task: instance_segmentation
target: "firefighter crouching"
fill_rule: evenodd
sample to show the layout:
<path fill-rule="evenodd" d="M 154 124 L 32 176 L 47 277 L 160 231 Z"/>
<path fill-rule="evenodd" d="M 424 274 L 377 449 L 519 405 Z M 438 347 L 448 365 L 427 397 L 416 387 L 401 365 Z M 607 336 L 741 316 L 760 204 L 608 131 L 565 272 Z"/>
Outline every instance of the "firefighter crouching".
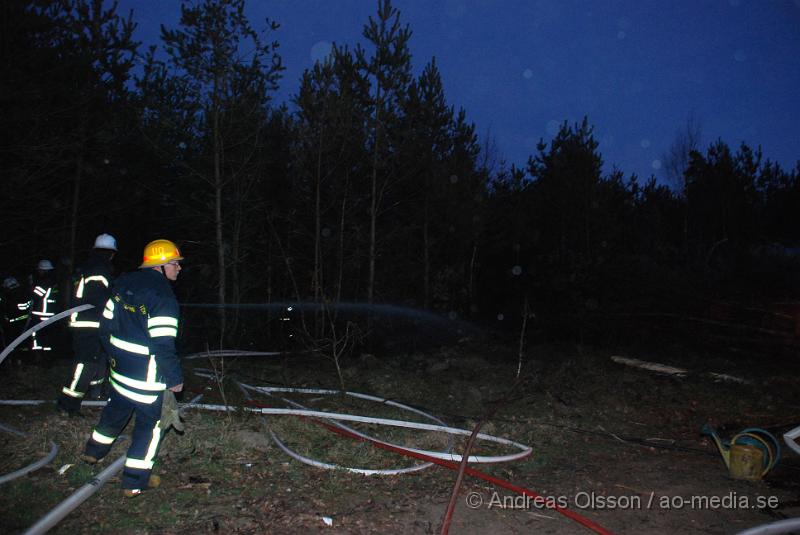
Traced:
<path fill-rule="evenodd" d="M 110 358 L 110 379 L 111 389 L 109 400 L 86 446 L 82 459 L 91 464 L 95 463 L 109 452 L 114 441 L 124 429 L 131 416 L 135 412 L 135 424 L 122 475 L 122 486 L 125 497 L 133 497 L 150 487 L 158 486 L 160 478 L 151 474 L 160 440 L 164 431 L 160 417 L 166 390 L 179 393 L 183 387 L 183 377 L 175 347 L 178 328 L 179 307 L 169 282 L 175 281 L 181 269 L 179 262 L 184 259 L 172 241 L 160 239 L 149 243 L 144 249 L 143 262 L 138 271 L 122 275 L 115 281 L 111 294 L 103 310 L 100 329 L 102 339 Z"/>
<path fill-rule="evenodd" d="M 78 414 L 83 400 L 87 394 L 89 398 L 99 398 L 107 373 L 107 358 L 99 334 L 100 318 L 106 302 L 109 298 L 113 272 L 112 260 L 117 250 L 116 238 L 108 234 L 100 234 L 97 238 L 87 260 L 79 269 L 75 277 L 72 295 L 72 307 L 89 303 L 95 308 L 73 313 L 70 317 L 69 327 L 72 337 L 74 356 L 74 364 L 69 382 L 63 386 L 57 405 L 59 409 L 71 415 Z"/>

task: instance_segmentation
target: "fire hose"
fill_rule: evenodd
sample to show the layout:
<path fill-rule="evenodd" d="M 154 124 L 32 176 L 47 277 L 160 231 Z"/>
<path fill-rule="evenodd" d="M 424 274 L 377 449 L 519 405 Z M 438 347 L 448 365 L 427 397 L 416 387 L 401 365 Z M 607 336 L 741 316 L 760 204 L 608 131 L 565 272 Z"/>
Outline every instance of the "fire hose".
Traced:
<path fill-rule="evenodd" d="M 340 435 L 360 441 L 367 441 L 375 447 L 442 466 L 457 471 L 460 465 L 453 460 L 461 460 L 461 455 L 411 449 L 389 443 L 346 429 L 341 426 L 322 422 L 316 418 L 357 421 L 446 432 L 456 434 L 472 434 L 467 430 L 434 425 L 383 419 L 304 410 L 263 408 L 258 409 L 262 414 L 295 415 L 303 417 L 314 416 L 310 421 Z M 603 535 L 614 535 L 598 524 L 569 509 L 550 503 L 542 496 L 528 489 L 515 485 L 510 482 L 467 467 L 465 473 L 519 494 L 529 497 L 589 529 Z M 522 450 L 518 453 L 506 456 L 483 457 L 470 456 L 468 460 L 474 462 L 499 462 L 499 459 L 508 460 L 522 458 L 532 453 L 530 447 L 503 438 L 480 434 L 479 438 L 517 447 Z M 340 392 L 333 390 L 277 388 L 264 387 L 249 387 L 265 393 L 281 391 L 287 391 L 323 394 Z M 372 398 L 372 396 L 348 392 L 347 394 L 361 397 Z M 288 453 L 287 449 L 276 439 L 276 444 Z M 300 456 L 291 455 L 301 461 Z"/>
<path fill-rule="evenodd" d="M 36 470 L 46 465 L 54 459 L 58 451 L 58 446 L 52 441 L 50 441 L 51 450 L 44 457 L 24 467 L 12 472 L 0 476 L 0 485 L 13 480 Z M 0 430 L 1 430 L 20 436 L 26 436 L 26 434 L 11 427 L 0 423 Z"/>
<path fill-rule="evenodd" d="M 74 313 L 89 309 L 94 307 L 94 305 L 88 304 L 83 304 L 61 312 L 47 319 L 28 329 L 22 333 L 7 346 L 3 350 L 0 354 L 0 363 L 23 341 L 32 334 L 49 325 Z"/>

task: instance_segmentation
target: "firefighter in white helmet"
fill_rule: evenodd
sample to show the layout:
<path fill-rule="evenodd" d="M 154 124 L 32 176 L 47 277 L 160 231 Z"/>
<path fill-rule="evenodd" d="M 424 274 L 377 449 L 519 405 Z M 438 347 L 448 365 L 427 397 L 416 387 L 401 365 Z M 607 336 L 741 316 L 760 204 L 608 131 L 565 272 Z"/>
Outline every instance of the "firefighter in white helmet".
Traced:
<path fill-rule="evenodd" d="M 57 313 L 59 291 L 56 281 L 54 267 L 51 261 L 47 259 L 43 259 L 38 262 L 35 276 L 33 280 L 32 294 L 29 303 L 30 316 L 29 321 L 29 326 L 35 325 L 35 322 L 44 322 Z M 38 354 L 52 351 L 53 342 L 57 337 L 57 328 L 51 325 L 39 331 L 34 332 L 31 336 L 31 350 Z"/>
<path fill-rule="evenodd" d="M 78 414 L 83 400 L 87 397 L 98 399 L 107 375 L 107 357 L 100 339 L 99 328 L 102 311 L 110 295 L 113 272 L 112 261 L 117 251 L 117 243 L 114 237 L 108 234 L 101 234 L 96 237 L 93 248 L 86 261 L 77 270 L 73 281 L 72 300 L 71 307 L 90 303 L 95 308 L 73 313 L 69 323 L 74 354 L 74 363 L 71 376 L 63 387 L 57 403 L 59 409 L 71 415 Z"/>

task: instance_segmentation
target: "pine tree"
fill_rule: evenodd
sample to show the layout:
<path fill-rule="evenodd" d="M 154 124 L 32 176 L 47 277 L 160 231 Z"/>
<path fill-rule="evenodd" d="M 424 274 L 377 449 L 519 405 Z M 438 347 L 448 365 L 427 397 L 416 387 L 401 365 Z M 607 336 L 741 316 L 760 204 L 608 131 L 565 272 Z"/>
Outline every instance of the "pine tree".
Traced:
<path fill-rule="evenodd" d="M 392 7 L 390 0 L 379 0 L 377 19 L 370 18 L 363 31 L 363 36 L 375 47 L 370 56 L 359 45 L 356 49 L 356 55 L 361 69 L 371 85 L 369 100 L 370 132 L 368 145 L 371 156 L 369 208 L 369 241 L 367 290 L 367 300 L 370 304 L 374 302 L 376 281 L 376 264 L 379 253 L 379 237 L 378 228 L 379 216 L 392 182 L 397 180 L 397 161 L 392 157 L 396 152 L 397 138 L 402 102 L 406 98 L 411 77 L 411 56 L 408 46 L 411 32 L 408 26 L 401 27 L 399 11 Z"/>
<path fill-rule="evenodd" d="M 180 29 L 170 30 L 162 27 L 162 39 L 172 64 L 192 89 L 200 116 L 198 139 L 204 146 L 204 158 L 195 168 L 194 178 L 200 179 L 211 191 L 211 208 L 216 247 L 217 299 L 221 305 L 227 302 L 228 268 L 239 269 L 238 261 L 241 256 L 239 239 L 242 226 L 241 203 L 255 176 L 249 168 L 252 155 L 256 153 L 261 139 L 259 131 L 265 119 L 264 107 L 268 99 L 268 92 L 275 89 L 282 68 L 276 42 L 265 43 L 251 25 L 244 13 L 245 0 L 204 0 L 192 5 L 182 4 Z M 219 323 L 221 341 L 226 331 L 226 310 L 220 306 Z M 276 31 L 279 25 L 267 21 L 268 31 Z M 239 152 L 233 155 L 233 146 Z M 234 285 L 238 276 L 233 275 Z"/>
<path fill-rule="evenodd" d="M 116 141 L 125 130 L 128 93 L 126 85 L 138 44 L 132 40 L 133 21 L 117 15 L 115 6 L 105 9 L 102 0 L 65 0 L 41 3 L 16 0 L 4 3 L 2 98 L 0 108 L 2 119 L 5 185 L 13 188 L 13 194 L 3 195 L 4 199 L 15 198 L 14 206 L 4 207 L 10 222 L 19 225 L 19 231 L 10 235 L 27 236 L 29 246 L 25 248 L 35 254 L 63 254 L 69 274 L 73 265 L 80 227 L 84 229 L 80 237 L 82 243 L 101 230 L 113 209 L 99 193 L 109 188 L 120 167 L 122 154 Z"/>

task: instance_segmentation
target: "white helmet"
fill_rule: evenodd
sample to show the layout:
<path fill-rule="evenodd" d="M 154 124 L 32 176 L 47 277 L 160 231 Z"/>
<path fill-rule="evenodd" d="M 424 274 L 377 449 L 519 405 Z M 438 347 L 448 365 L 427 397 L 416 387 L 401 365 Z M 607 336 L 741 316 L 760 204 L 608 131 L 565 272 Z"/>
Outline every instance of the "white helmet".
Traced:
<path fill-rule="evenodd" d="M 3 288 L 7 289 L 8 290 L 12 290 L 19 287 L 19 283 L 17 279 L 12 276 L 8 276 L 10 277 L 5 278 L 2 284 Z"/>
<path fill-rule="evenodd" d="M 109 249 L 107 250 L 117 251 L 116 239 L 109 234 L 104 233 L 97 236 L 94 244 L 94 248 L 99 249 Z"/>
<path fill-rule="evenodd" d="M 54 270 L 54 267 L 51 261 L 46 259 L 43 259 L 38 262 L 37 267 L 38 270 L 46 271 L 49 270 Z"/>

